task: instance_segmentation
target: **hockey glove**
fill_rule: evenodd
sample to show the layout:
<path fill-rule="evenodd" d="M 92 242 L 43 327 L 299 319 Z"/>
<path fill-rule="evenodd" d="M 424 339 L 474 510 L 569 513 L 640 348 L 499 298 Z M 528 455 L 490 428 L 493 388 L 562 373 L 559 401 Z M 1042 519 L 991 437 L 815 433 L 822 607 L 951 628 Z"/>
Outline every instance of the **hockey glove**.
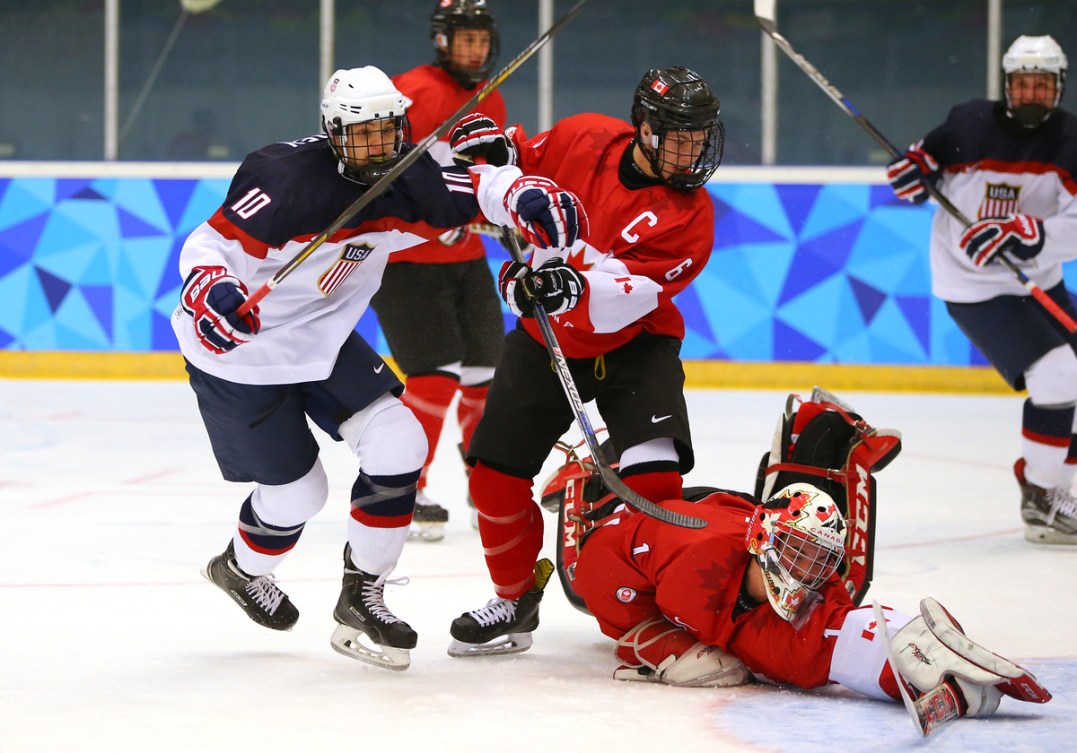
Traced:
<path fill-rule="evenodd" d="M 480 113 L 472 113 L 455 124 L 449 134 L 449 142 L 455 163 L 465 167 L 473 164 L 488 164 L 500 167 L 517 164 L 517 152 L 513 143 L 492 119 Z"/>
<path fill-rule="evenodd" d="M 939 165 L 935 159 L 923 149 L 922 139 L 909 148 L 903 157 L 896 160 L 888 165 L 887 178 L 897 198 L 920 205 L 928 199 L 928 191 L 924 181 L 928 180 L 933 184 L 938 178 Z"/>
<path fill-rule="evenodd" d="M 248 341 L 261 328 L 257 306 L 241 318 L 235 311 L 246 301 L 249 294 L 244 284 L 229 273 L 226 268 L 218 266 L 203 267 L 195 267 L 187 277 L 181 292 L 181 307 L 193 317 L 195 330 L 200 343 L 214 354 L 221 355 Z"/>
<path fill-rule="evenodd" d="M 572 246 L 578 239 L 586 237 L 589 219 L 578 197 L 547 178 L 536 176 L 522 176 L 512 183 L 503 202 L 524 239 L 538 248 L 566 248 Z"/>
<path fill-rule="evenodd" d="M 499 276 L 499 291 L 512 313 L 520 317 L 534 317 L 532 303 L 540 304 L 549 315 L 557 315 L 566 313 L 578 305 L 586 289 L 586 280 L 576 269 L 565 264 L 562 259 L 555 256 L 535 270 L 523 263 L 512 261 L 503 263 Z"/>
<path fill-rule="evenodd" d="M 1045 232 L 1042 220 L 1025 214 L 1018 214 L 1002 218 L 985 219 L 974 223 L 965 231 L 960 240 L 959 245 L 977 267 L 981 268 L 992 261 L 1000 253 L 1011 254 L 1022 260 L 1032 259 L 1044 248 Z"/>

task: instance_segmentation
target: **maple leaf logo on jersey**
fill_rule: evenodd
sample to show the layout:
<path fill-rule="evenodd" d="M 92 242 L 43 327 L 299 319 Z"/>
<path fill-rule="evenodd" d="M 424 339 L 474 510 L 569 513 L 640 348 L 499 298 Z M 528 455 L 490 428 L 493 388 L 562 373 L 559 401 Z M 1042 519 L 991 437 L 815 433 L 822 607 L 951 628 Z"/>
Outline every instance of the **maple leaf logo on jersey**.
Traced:
<path fill-rule="evenodd" d="M 1001 183 L 988 183 L 985 187 L 985 194 L 978 211 L 978 219 L 1007 217 L 1019 213 L 1019 195 L 1022 187 Z"/>
<path fill-rule="evenodd" d="M 373 250 L 373 246 L 365 243 L 361 244 L 347 244 L 343 249 L 337 261 L 319 277 L 317 284 L 318 289 L 327 297 L 333 293 L 355 270 L 361 263 L 367 259 Z"/>

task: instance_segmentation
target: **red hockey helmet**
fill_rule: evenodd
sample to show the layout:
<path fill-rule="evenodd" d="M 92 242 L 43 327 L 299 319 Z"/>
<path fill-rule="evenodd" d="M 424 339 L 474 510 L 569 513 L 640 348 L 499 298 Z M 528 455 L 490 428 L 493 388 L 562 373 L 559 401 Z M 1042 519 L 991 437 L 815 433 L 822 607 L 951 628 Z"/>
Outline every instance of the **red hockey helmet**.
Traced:
<path fill-rule="evenodd" d="M 844 555 L 846 526 L 843 516 L 831 496 L 808 483 L 795 483 L 781 489 L 765 503 L 758 506 L 749 526 L 747 546 L 750 553 L 758 557 L 768 598 L 773 608 L 783 619 L 795 623 L 812 595 L 836 570 Z"/>

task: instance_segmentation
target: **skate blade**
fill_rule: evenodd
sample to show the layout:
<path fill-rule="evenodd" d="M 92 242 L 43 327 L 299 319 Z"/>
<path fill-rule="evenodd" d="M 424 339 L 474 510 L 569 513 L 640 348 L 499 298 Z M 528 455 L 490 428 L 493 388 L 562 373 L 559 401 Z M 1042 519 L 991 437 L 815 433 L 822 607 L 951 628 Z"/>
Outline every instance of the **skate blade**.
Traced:
<path fill-rule="evenodd" d="M 361 640 L 362 632 L 347 625 L 338 624 L 331 638 L 331 645 L 334 650 L 343 655 L 361 662 L 395 671 L 404 671 L 410 666 L 410 655 L 408 650 L 386 646 L 377 645 L 373 648 L 367 646 Z"/>
<path fill-rule="evenodd" d="M 494 639 L 484 644 L 474 644 L 466 643 L 453 639 L 448 648 L 448 656 L 460 658 L 489 655 L 504 655 L 524 652 L 532 646 L 532 638 L 529 632 L 511 633 Z"/>
<path fill-rule="evenodd" d="M 409 529 L 408 536 L 408 541 L 421 541 L 430 543 L 442 540 L 445 536 L 444 523 L 412 523 Z"/>
<path fill-rule="evenodd" d="M 964 659 L 989 672 L 999 676 L 1001 681 L 995 686 L 1006 695 L 1025 702 L 1045 703 L 1052 699 L 1051 694 L 1028 670 L 976 643 L 967 637 L 942 605 L 933 599 L 927 598 L 921 602 L 921 613 L 929 629 L 941 643 Z"/>
<path fill-rule="evenodd" d="M 1032 525 L 1026 524 L 1024 535 L 1025 540 L 1033 544 L 1046 545 L 1077 546 L 1077 534 L 1069 534 L 1059 531 L 1052 527 L 1041 525 Z"/>

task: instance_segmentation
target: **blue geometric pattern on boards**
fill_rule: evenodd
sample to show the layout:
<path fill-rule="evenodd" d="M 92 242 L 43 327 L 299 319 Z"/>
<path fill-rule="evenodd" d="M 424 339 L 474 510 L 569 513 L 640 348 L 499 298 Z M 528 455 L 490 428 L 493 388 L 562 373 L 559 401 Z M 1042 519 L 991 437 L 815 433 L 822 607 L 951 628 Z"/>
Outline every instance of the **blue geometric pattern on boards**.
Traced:
<path fill-rule="evenodd" d="M 980 365 L 986 361 L 949 319 L 943 304 L 931 296 L 927 248 L 933 208 L 900 204 L 884 184 L 713 184 L 706 187 L 715 207 L 714 248 L 708 265 L 676 300 L 685 318 L 684 358 L 753 361 L 806 361 L 830 363 Z M 24 350 L 176 350 L 169 318 L 179 295 L 178 257 L 186 236 L 220 206 L 230 181 L 224 179 L 80 178 L 0 178 L 0 348 Z M 373 311 L 357 323 L 357 329 L 381 354 L 389 351 Z M 486 238 L 488 260 L 495 275 L 506 254 L 494 240 Z M 502 305 L 506 329 L 515 321 Z"/>
<path fill-rule="evenodd" d="M 221 204 L 230 181 L 219 179 L 80 178 L 0 178 L 0 348 L 34 350 L 114 350 L 123 351 L 176 350 L 176 341 L 167 320 L 177 301 L 180 284 L 177 267 L 178 251 L 187 235 Z M 196 222 L 189 215 L 192 206 L 200 214 Z"/>

